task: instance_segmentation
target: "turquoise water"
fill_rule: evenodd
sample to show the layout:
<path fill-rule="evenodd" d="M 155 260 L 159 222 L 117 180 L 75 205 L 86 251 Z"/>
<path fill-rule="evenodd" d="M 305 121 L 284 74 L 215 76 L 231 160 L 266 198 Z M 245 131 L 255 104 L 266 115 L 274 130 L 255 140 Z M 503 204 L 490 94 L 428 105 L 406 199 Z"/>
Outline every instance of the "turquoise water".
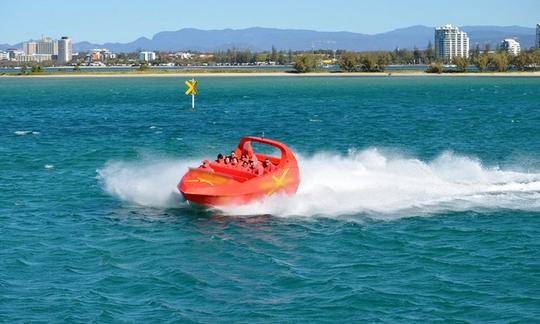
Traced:
<path fill-rule="evenodd" d="M 197 111 L 190 111 L 190 100 L 183 95 L 183 80 L 171 78 L 0 79 L 0 107 L 2 126 L 0 137 L 0 322 L 83 322 L 240 322 L 355 321 L 411 322 L 419 320 L 533 322 L 540 317 L 540 78 L 383 77 L 379 78 L 201 77 Z M 275 197 L 262 203 L 222 210 L 209 210 L 185 205 L 174 187 L 189 165 L 234 147 L 242 135 L 262 135 L 290 144 L 298 154 L 303 182 L 296 197 Z"/>

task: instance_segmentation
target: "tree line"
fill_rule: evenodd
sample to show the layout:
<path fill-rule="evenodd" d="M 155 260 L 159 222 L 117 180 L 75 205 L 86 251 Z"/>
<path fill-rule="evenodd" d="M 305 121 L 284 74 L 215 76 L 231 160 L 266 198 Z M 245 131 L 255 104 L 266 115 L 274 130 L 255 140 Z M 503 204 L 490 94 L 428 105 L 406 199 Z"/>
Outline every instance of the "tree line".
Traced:
<path fill-rule="evenodd" d="M 458 56 L 449 61 L 440 60 L 425 53 L 429 50 L 423 51 L 424 54 L 417 55 L 419 61 L 416 60 L 415 52 L 403 50 L 390 52 L 381 51 L 377 52 L 342 52 L 336 62 L 342 72 L 383 72 L 389 64 L 415 64 L 411 62 L 418 62 L 422 64 L 427 64 L 426 72 L 431 73 L 458 72 L 468 72 L 473 65 L 479 72 L 492 71 L 505 72 L 512 68 L 519 71 L 532 70 L 540 70 L 540 50 L 530 50 L 521 52 L 517 55 L 511 55 L 503 51 L 491 52 L 472 52 L 470 57 L 468 58 Z M 317 55 L 308 53 L 295 55 L 293 66 L 296 72 L 302 73 L 314 71 L 321 66 L 321 59 Z"/>
<path fill-rule="evenodd" d="M 457 72 L 466 72 L 471 70 L 486 71 L 498 71 L 502 72 L 512 69 L 521 71 L 528 70 L 536 70 L 540 68 L 540 50 L 525 50 L 515 56 L 507 54 L 500 47 L 492 51 L 488 43 L 482 50 L 478 45 L 470 52 L 470 58 L 455 57 L 452 61 L 441 60 L 436 57 L 433 45 L 430 41 L 424 50 L 416 48 L 410 50 L 397 48 L 392 51 L 354 52 L 342 50 L 323 50 L 305 51 L 279 50 L 274 47 L 268 51 L 257 52 L 246 49 L 233 48 L 211 53 L 202 53 L 194 51 L 189 51 L 193 56 L 189 58 L 180 58 L 169 52 L 157 52 L 157 59 L 149 64 L 158 65 L 165 63 L 172 63 L 179 66 L 196 65 L 249 65 L 264 64 L 291 65 L 297 73 L 310 72 L 328 66 L 334 66 L 345 72 L 384 72 L 388 65 L 411 65 L 422 64 L 427 65 L 426 72 L 434 73 Z M 138 64 L 138 52 L 118 53 L 115 58 L 103 60 L 106 65 L 133 64 Z M 22 63 L 11 61 L 0 61 L 0 66 L 12 67 L 17 66 L 33 66 L 33 63 Z M 82 53 L 73 59 L 72 64 L 84 64 L 87 53 Z M 41 66 L 54 66 L 54 61 L 37 64 Z"/>
<path fill-rule="evenodd" d="M 453 66 L 451 69 L 445 68 L 442 62 L 435 62 L 430 64 L 427 69 L 427 72 L 432 73 L 457 72 L 467 72 L 472 65 L 480 72 L 490 71 L 505 72 L 512 68 L 519 71 L 534 70 L 540 70 L 540 50 L 521 51 L 518 55 L 512 55 L 502 51 L 491 53 L 476 53 L 472 52 L 470 58 L 458 57 L 454 57 L 451 62 Z"/>

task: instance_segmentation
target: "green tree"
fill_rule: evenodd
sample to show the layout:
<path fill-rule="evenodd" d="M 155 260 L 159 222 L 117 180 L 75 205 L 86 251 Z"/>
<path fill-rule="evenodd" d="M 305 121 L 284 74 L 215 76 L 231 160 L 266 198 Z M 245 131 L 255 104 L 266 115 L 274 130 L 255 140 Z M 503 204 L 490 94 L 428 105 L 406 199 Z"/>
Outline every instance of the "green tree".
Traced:
<path fill-rule="evenodd" d="M 389 64 L 390 62 L 390 58 L 389 54 L 385 52 L 382 52 L 377 54 L 377 63 L 378 71 L 383 72 Z"/>
<path fill-rule="evenodd" d="M 317 60 L 315 55 L 313 54 L 301 54 L 295 56 L 293 66 L 295 70 L 299 73 L 305 73 L 313 71 L 316 68 L 317 64 Z"/>
<path fill-rule="evenodd" d="M 276 48 L 272 45 L 270 59 L 270 61 L 276 62 L 278 59 L 278 53 Z"/>
<path fill-rule="evenodd" d="M 516 68 L 516 69 L 520 71 L 524 71 L 532 62 L 532 58 L 529 54 L 525 52 L 522 52 L 512 58 L 512 63 Z"/>
<path fill-rule="evenodd" d="M 422 54 L 420 50 L 415 46 L 413 50 L 414 64 L 420 64 L 422 58 Z"/>
<path fill-rule="evenodd" d="M 471 59 L 473 60 L 480 55 L 481 51 L 479 43 L 478 45 L 477 43 L 475 47 L 471 52 Z"/>
<path fill-rule="evenodd" d="M 282 65 L 286 64 L 287 63 L 286 60 L 284 53 L 280 52 L 278 55 L 277 62 L 277 64 Z"/>
<path fill-rule="evenodd" d="M 377 58 L 376 54 L 372 53 L 365 53 L 360 55 L 360 62 L 362 71 L 367 72 L 376 72 L 378 71 Z"/>
<path fill-rule="evenodd" d="M 44 72 L 43 68 L 39 65 L 33 65 L 31 69 L 31 73 L 42 73 Z"/>
<path fill-rule="evenodd" d="M 339 65 L 341 69 L 348 72 L 352 72 L 357 71 L 358 63 L 358 59 L 356 55 L 356 54 L 350 52 L 346 52 L 341 55 L 341 56 L 338 62 Z"/>
<path fill-rule="evenodd" d="M 462 72 L 466 72 L 466 70 L 468 66 L 469 63 L 467 58 L 460 56 L 455 56 L 452 61 L 456 66 L 457 71 Z"/>
<path fill-rule="evenodd" d="M 28 74 L 28 69 L 27 65 L 23 65 L 21 69 L 20 74 L 24 75 L 27 74 Z"/>
<path fill-rule="evenodd" d="M 496 71 L 503 72 L 507 71 L 509 67 L 509 62 L 508 55 L 505 53 L 495 53 L 490 55 L 489 60 L 489 64 L 492 68 L 496 70 Z"/>
<path fill-rule="evenodd" d="M 141 71 L 146 71 L 150 69 L 149 64 L 146 62 L 142 62 L 139 67 L 138 70 Z"/>
<path fill-rule="evenodd" d="M 532 63 L 533 64 L 536 70 L 540 68 L 540 49 L 537 49 L 530 53 L 531 64 Z"/>
<path fill-rule="evenodd" d="M 489 58 L 487 54 L 482 54 L 484 53 L 477 55 L 473 60 L 473 64 L 478 68 L 479 72 L 484 72 L 488 66 L 489 62 Z"/>
<path fill-rule="evenodd" d="M 434 61 L 435 57 L 435 55 L 432 42 L 430 41 L 429 41 L 425 51 L 425 57 L 427 58 L 427 62 L 425 63 L 430 63 Z"/>
<path fill-rule="evenodd" d="M 441 62 L 433 62 L 435 63 L 430 63 L 426 71 L 428 73 L 437 73 L 439 74 L 443 72 L 443 66 Z"/>

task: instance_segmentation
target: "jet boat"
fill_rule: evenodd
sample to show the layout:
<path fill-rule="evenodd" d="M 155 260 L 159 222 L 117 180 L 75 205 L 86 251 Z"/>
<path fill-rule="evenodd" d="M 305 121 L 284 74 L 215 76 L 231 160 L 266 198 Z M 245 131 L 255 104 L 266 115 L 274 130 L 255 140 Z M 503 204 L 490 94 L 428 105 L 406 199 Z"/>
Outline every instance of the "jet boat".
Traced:
<path fill-rule="evenodd" d="M 272 164 L 270 168 L 266 169 L 262 174 L 258 175 L 247 169 L 239 167 L 232 167 L 216 161 L 212 162 L 206 160 L 200 168 L 190 168 L 181 180 L 177 187 L 187 201 L 207 206 L 242 205 L 274 195 L 279 194 L 295 195 L 300 182 L 299 170 L 296 158 L 290 148 L 280 142 L 260 137 L 243 137 L 234 152 L 239 157 L 245 154 L 252 160 L 256 160 L 260 163 L 267 160 Z M 253 151 L 252 145 L 263 148 L 274 147 L 273 151 L 280 152 L 282 156 L 276 156 Z"/>

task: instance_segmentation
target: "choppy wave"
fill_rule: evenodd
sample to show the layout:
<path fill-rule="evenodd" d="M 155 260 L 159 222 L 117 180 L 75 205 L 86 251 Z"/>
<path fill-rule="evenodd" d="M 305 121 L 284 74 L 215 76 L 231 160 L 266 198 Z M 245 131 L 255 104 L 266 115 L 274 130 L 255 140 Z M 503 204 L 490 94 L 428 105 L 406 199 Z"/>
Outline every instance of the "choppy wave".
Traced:
<path fill-rule="evenodd" d="M 144 206 L 163 208 L 171 208 L 183 203 L 181 196 L 176 187 L 180 179 L 187 170 L 189 166 L 197 165 L 200 161 L 181 161 L 169 159 L 144 159 L 141 161 L 113 161 L 109 162 L 101 169 L 97 170 L 98 178 L 102 183 L 106 191 L 116 197 L 124 201 Z"/>
<path fill-rule="evenodd" d="M 431 161 L 427 161 L 382 152 L 375 148 L 358 151 L 352 150 L 346 155 L 322 153 L 309 157 L 298 156 L 302 179 L 298 193 L 293 197 L 277 196 L 244 206 L 224 208 L 223 213 L 234 215 L 271 214 L 277 216 L 317 216 L 338 217 L 346 215 L 363 214 L 373 217 L 391 219 L 410 215 L 414 216 L 456 211 L 492 211 L 498 209 L 523 210 L 540 210 L 540 172 L 522 172 L 484 166 L 478 159 L 446 152 Z M 125 201 L 152 207 L 175 207 L 182 202 L 175 186 L 189 165 L 195 165 L 199 161 L 169 161 L 110 162 L 98 172 L 106 191 Z"/>
<path fill-rule="evenodd" d="M 41 133 L 37 131 L 27 130 L 16 130 L 18 131 L 14 131 L 14 134 L 18 136 L 33 135 L 38 135 Z"/>

